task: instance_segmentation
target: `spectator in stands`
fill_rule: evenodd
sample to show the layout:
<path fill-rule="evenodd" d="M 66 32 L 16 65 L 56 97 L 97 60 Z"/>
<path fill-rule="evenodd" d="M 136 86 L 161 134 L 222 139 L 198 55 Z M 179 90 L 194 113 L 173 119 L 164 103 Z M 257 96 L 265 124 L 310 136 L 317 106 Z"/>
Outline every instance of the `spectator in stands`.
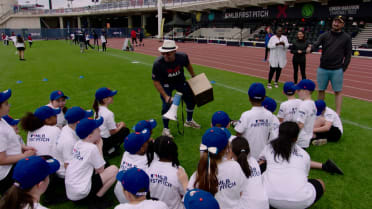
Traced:
<path fill-rule="evenodd" d="M 268 44 L 270 39 L 273 35 L 272 30 L 270 26 L 269 25 L 266 29 L 267 32 L 265 38 L 265 55 L 264 62 L 268 61 L 267 60 L 267 58 L 269 51 Z"/>
<path fill-rule="evenodd" d="M 322 34 L 314 44 L 312 47 L 311 45 L 307 48 L 307 52 L 316 51 L 321 44 L 322 46 L 322 53 L 320 61 L 320 66 L 317 71 L 317 80 L 319 93 L 318 94 L 318 99 L 324 100 L 325 96 L 325 91 L 327 88 L 329 81 L 331 81 L 332 87 L 335 94 L 336 111 L 339 116 L 341 114 L 342 96 L 341 92 L 343 84 L 343 76 L 350 62 L 352 53 L 352 43 L 351 38 L 346 32 L 342 31 L 345 24 L 345 22 L 342 16 L 337 16 L 332 23 L 332 29 L 328 32 Z"/>
<path fill-rule="evenodd" d="M 291 52 L 293 55 L 292 64 L 293 62 L 294 76 L 294 83 L 297 84 L 298 80 L 298 67 L 300 67 L 301 75 L 302 79 L 306 79 L 306 71 L 305 73 L 306 65 L 306 50 L 309 44 L 306 40 L 305 35 L 303 31 L 298 31 L 297 35 L 297 39 L 292 44 L 291 48 Z"/>
<path fill-rule="evenodd" d="M 270 68 L 268 80 L 267 88 L 271 89 L 272 88 L 271 83 L 273 77 L 276 72 L 275 84 L 274 82 L 275 89 L 276 88 L 278 88 L 278 80 L 279 80 L 282 68 L 284 68 L 287 63 L 287 60 L 286 53 L 289 46 L 288 40 L 286 36 L 282 35 L 283 30 L 281 26 L 276 29 L 276 34 L 270 40 L 268 44 L 268 48 L 270 49 L 270 56 L 269 58 Z"/>

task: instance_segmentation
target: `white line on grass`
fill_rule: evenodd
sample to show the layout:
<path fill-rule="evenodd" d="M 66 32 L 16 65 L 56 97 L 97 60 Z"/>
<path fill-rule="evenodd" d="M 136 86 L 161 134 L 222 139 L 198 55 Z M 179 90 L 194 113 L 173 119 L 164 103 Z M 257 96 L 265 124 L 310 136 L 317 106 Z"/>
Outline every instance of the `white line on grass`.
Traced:
<path fill-rule="evenodd" d="M 247 94 L 248 92 L 247 90 L 243 90 L 238 88 L 227 85 L 222 83 L 217 82 L 213 84 L 215 85 L 222 86 L 222 87 L 236 91 L 242 93 Z M 363 129 L 372 130 L 372 127 L 371 127 L 357 123 L 346 119 L 342 119 L 343 122 Z M 131 62 L 134 61 L 138 62 L 138 64 L 142 64 L 148 66 L 152 66 L 152 64 L 135 60 L 132 59 L 127 57 L 114 54 L 110 53 L 106 53 L 107 55 L 116 57 L 125 59 L 131 61 Z M 283 101 L 277 100 L 276 101 L 280 103 Z M 190 76 L 185 76 L 188 77 Z"/>

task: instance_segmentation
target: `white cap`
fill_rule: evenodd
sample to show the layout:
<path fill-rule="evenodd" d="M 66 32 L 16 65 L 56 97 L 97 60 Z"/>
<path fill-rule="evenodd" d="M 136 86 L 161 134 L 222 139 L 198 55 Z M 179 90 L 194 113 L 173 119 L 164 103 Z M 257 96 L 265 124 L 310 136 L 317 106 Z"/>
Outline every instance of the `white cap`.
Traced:
<path fill-rule="evenodd" d="M 171 40 L 164 40 L 163 44 L 162 46 L 158 48 L 159 52 L 165 53 L 163 52 L 169 52 L 174 51 L 178 49 L 178 47 L 175 43 L 175 41 Z"/>

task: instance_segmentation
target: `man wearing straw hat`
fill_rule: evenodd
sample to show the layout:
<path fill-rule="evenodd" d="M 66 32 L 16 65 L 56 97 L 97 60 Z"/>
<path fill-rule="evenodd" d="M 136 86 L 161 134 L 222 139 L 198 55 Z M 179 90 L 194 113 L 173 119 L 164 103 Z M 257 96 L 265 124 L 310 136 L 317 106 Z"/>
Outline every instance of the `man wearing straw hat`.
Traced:
<path fill-rule="evenodd" d="M 190 62 L 187 54 L 175 51 L 179 48 L 173 40 L 165 40 L 162 46 L 158 48 L 158 49 L 161 54 L 154 62 L 152 70 L 152 78 L 154 85 L 156 89 L 160 94 L 162 102 L 162 115 L 166 113 L 169 109 L 171 105 L 172 101 L 172 91 L 175 90 L 183 94 L 183 99 L 186 104 L 187 119 L 184 125 L 185 127 L 200 128 L 200 125 L 193 120 L 193 111 L 195 107 L 195 104 L 192 91 L 186 81 L 184 74 L 184 66 L 193 78 L 195 75 L 193 68 Z M 168 126 L 170 120 L 163 118 L 163 123 L 164 127 L 161 135 L 173 137 Z"/>

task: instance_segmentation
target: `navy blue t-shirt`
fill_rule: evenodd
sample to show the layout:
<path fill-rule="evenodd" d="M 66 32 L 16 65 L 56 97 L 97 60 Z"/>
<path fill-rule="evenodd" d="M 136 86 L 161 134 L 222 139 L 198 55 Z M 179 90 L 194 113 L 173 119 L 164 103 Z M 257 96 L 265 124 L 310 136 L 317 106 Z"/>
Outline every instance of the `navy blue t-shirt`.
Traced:
<path fill-rule="evenodd" d="M 158 57 L 154 62 L 152 72 L 152 80 L 158 81 L 162 84 L 172 84 L 181 83 L 185 81 L 184 70 L 183 68 L 188 66 L 190 63 L 187 54 L 179 52 L 176 52 L 175 57 L 175 61 L 173 62 L 165 62 L 163 56 Z"/>

